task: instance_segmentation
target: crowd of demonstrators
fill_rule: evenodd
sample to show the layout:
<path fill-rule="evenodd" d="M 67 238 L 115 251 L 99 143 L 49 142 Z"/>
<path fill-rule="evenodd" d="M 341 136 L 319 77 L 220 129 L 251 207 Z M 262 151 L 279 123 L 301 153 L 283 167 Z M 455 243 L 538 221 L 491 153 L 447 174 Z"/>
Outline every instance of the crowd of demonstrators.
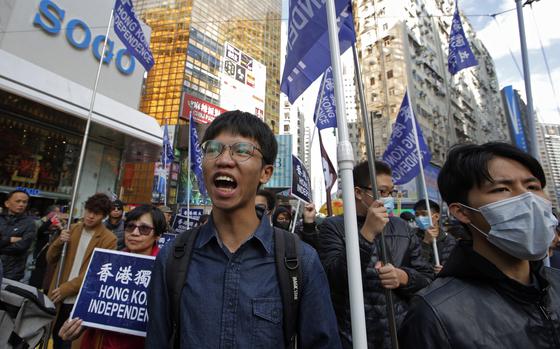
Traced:
<path fill-rule="evenodd" d="M 138 254 L 152 256 L 157 256 L 159 249 L 157 242 L 159 238 L 167 229 L 167 224 L 163 213 L 158 209 L 149 205 L 143 205 L 136 208 L 127 213 L 124 229 L 124 237 L 125 247 L 122 251 Z M 75 340 L 83 334 L 81 342 L 81 348 L 86 349 L 106 349 L 110 348 L 129 349 L 143 348 L 145 341 L 144 337 L 93 328 L 88 328 L 82 325 L 82 320 L 78 318 L 66 320 L 59 332 L 59 336 L 63 339 L 67 341 Z"/>
<path fill-rule="evenodd" d="M 415 219 L 418 229 L 418 235 L 422 242 L 422 255 L 433 267 L 436 274 L 440 272 L 443 266 L 446 262 L 457 241 L 453 236 L 441 229 L 440 220 L 440 207 L 436 202 L 429 200 L 430 212 L 426 207 L 426 200 L 420 200 L 414 205 Z M 436 265 L 436 260 L 434 255 L 433 242 L 435 238 L 439 260 L 439 265 Z M 431 212 L 431 223 L 429 215 Z"/>
<path fill-rule="evenodd" d="M 375 162 L 377 187 L 379 192 L 380 200 L 373 199 L 367 161 L 356 165 L 353 171 L 355 190 L 354 190 L 359 233 L 360 258 L 363 282 L 368 348 L 390 347 L 391 341 L 389 331 L 385 289 L 394 290 L 394 300 L 396 321 L 399 325 L 406 314 L 408 298 L 431 282 L 433 275 L 432 267 L 422 258 L 420 242 L 415 233 L 401 218 L 390 216 L 384 202 L 391 209 L 391 196 L 394 191 L 390 168 L 382 162 Z M 352 338 L 345 239 L 344 216 L 336 216 L 325 219 L 319 227 L 319 238 L 318 251 L 329 280 L 333 302 L 337 317 L 343 347 L 352 348 Z M 390 263 L 383 265 L 381 255 L 380 236 L 383 231 Z"/>
<path fill-rule="evenodd" d="M 114 200 L 112 203 L 111 210 L 108 217 L 104 222 L 105 227 L 112 232 L 117 238 L 117 250 L 121 250 L 125 247 L 124 240 L 124 203 L 119 200 Z"/>
<path fill-rule="evenodd" d="M 15 190 L 9 193 L 4 203 L 5 210 L 0 215 L 0 259 L 3 266 L 3 277 L 12 280 L 19 281 L 24 277 L 26 266 L 26 260 L 28 255 L 28 251 L 36 235 L 36 227 L 33 218 L 26 213 L 26 209 L 29 201 L 29 196 L 25 191 Z"/>
<path fill-rule="evenodd" d="M 59 307 L 53 330 L 53 337 L 54 349 L 71 348 L 71 342 L 62 340 L 58 333 L 71 311 L 82 283 L 90 259 L 95 248 L 116 249 L 117 245 L 117 237 L 104 226 L 103 221 L 111 211 L 112 203 L 107 195 L 99 193 L 86 199 L 83 222 L 73 225 L 70 230 L 63 229 L 59 235 L 50 246 L 47 252 L 47 262 L 55 267 L 49 290 L 49 298 Z M 60 280 L 60 285 L 55 285 L 61 260 L 61 256 L 64 244 L 68 244 Z"/>
<path fill-rule="evenodd" d="M 283 325 L 283 304 L 275 260 L 275 242 L 279 234 L 271 226 L 268 216 L 264 215 L 259 220 L 254 200 L 258 188 L 269 180 L 273 172 L 273 164 L 277 154 L 277 144 L 271 129 L 256 116 L 238 111 L 223 113 L 210 124 L 202 140 L 202 162 L 205 184 L 212 202 L 211 218 L 206 224 L 184 234 L 194 234 L 192 253 L 185 280 L 167 279 L 166 274 L 177 251 L 171 244 L 165 245 L 156 259 L 149 291 L 148 304 L 149 320 L 145 347 L 180 347 L 232 347 L 245 348 L 256 347 L 279 348 L 287 347 Z M 335 315 L 330 301 L 328 283 L 316 252 L 308 245 L 301 242 L 298 257 L 302 275 L 300 288 L 299 310 L 295 315 L 298 348 L 339 348 L 340 344 L 337 334 Z M 180 281 L 178 304 L 171 300 L 167 290 L 174 287 Z M 177 310 L 179 319 L 173 317 Z"/>
<path fill-rule="evenodd" d="M 267 216 L 271 217 L 276 207 L 276 198 L 274 193 L 268 190 L 264 189 L 260 189 L 257 193 L 255 199 L 255 203 L 256 207 L 262 211 Z"/>
<path fill-rule="evenodd" d="M 160 206 L 159 209 L 163 214 L 164 215 L 167 226 L 166 232 L 169 233 L 175 233 L 173 229 L 173 211 L 170 207 L 166 206 Z"/>
<path fill-rule="evenodd" d="M 465 225 L 472 238 L 461 240 L 434 282 L 415 296 L 399 334 L 401 348 L 558 348 L 560 344 L 560 270 L 544 267 L 542 260 L 546 255 L 558 222 L 552 214 L 552 208 L 543 191 L 547 181 L 540 163 L 528 154 L 511 145 L 503 143 L 488 143 L 481 145 L 466 144 L 452 147 L 438 178 L 438 187 L 452 215 Z"/>
<path fill-rule="evenodd" d="M 289 231 L 291 226 L 292 218 L 292 210 L 288 207 L 283 205 L 279 205 L 275 210 L 272 216 L 272 226 Z"/>

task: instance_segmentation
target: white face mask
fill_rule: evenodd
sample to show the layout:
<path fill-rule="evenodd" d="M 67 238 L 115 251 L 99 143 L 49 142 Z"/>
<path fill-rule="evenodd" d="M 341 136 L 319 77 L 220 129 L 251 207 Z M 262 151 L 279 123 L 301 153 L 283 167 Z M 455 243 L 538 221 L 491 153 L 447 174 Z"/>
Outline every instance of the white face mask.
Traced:
<path fill-rule="evenodd" d="M 473 224 L 469 224 L 486 237 L 489 242 L 508 254 L 518 259 L 534 261 L 543 259 L 553 239 L 558 222 L 552 213 L 552 206 L 549 201 L 530 192 L 483 206 L 477 209 L 461 204 L 462 206 L 481 213 L 491 227 L 487 234 Z"/>

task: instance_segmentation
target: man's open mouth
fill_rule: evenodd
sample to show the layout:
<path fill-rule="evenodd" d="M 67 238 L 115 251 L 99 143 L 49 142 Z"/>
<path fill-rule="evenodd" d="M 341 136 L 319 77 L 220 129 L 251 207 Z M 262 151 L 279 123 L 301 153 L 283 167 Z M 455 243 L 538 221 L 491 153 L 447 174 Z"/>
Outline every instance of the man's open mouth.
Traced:
<path fill-rule="evenodd" d="M 215 177 L 214 182 L 215 187 L 221 190 L 228 191 L 232 191 L 237 187 L 237 183 L 235 179 L 232 177 L 225 175 L 220 175 Z"/>

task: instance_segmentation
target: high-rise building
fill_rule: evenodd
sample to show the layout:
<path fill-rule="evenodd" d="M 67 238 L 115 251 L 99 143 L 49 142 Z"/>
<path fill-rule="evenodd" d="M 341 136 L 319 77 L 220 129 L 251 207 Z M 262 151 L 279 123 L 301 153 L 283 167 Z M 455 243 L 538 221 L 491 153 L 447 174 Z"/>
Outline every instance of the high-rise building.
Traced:
<path fill-rule="evenodd" d="M 147 76 L 140 109 L 160 122 L 178 126 L 170 129 L 171 137 L 177 134 L 175 145 L 180 150 L 179 164 L 172 168 L 172 176 L 178 180 L 171 180 L 168 202 L 185 203 L 188 190 L 186 172 L 188 130 L 186 126 L 185 99 L 194 100 L 206 110 L 221 107 L 227 109 L 232 104 L 260 116 L 270 125 L 274 132 L 278 133 L 280 101 L 279 97 L 281 0 L 249 1 L 151 0 L 134 0 L 136 13 L 152 28 L 151 47 L 156 63 Z M 234 55 L 238 64 L 226 65 L 226 49 Z M 251 99 L 250 104 L 243 104 L 244 98 Z M 259 93 L 247 96 L 253 89 Z M 256 109 L 253 104 L 263 106 Z M 226 74 L 233 76 L 229 81 Z M 179 173 L 173 174 L 174 167 Z M 146 181 L 150 176 L 147 170 Z"/>
<path fill-rule="evenodd" d="M 555 208 L 559 209 L 558 204 L 560 200 L 560 125 L 556 124 L 539 124 L 540 130 L 537 135 L 543 137 L 544 147 L 541 144 L 540 150 L 541 162 L 545 168 L 545 173 L 548 172 L 547 185 L 549 197 L 553 203 Z"/>
<path fill-rule="evenodd" d="M 305 103 L 303 99 L 298 100 L 293 106 L 288 102 L 287 98 L 283 97 L 283 106 L 279 124 L 280 130 L 280 134 L 291 135 L 295 136 L 292 141 L 292 151 L 304 164 L 309 171 L 311 167 L 310 144 L 312 131 L 310 129 L 305 123 L 305 114 L 302 110 L 303 103 Z"/>
<path fill-rule="evenodd" d="M 381 156 L 386 148 L 402 99 L 407 89 L 417 118 L 432 155 L 432 162 L 439 165 L 443 163 L 448 146 L 458 142 L 473 141 L 478 143 L 493 140 L 510 140 L 499 93 L 497 77 L 492 59 L 482 43 L 476 37 L 467 19 L 463 17 L 462 22 L 471 47 L 480 65 L 462 71 L 451 77 L 447 69 L 448 39 L 454 6 L 454 2 L 449 0 L 416 0 L 412 1 L 358 1 L 355 7 L 358 53 L 361 63 L 367 109 L 372 119 L 376 157 Z M 365 149 L 361 148 L 361 156 L 365 159 Z"/>

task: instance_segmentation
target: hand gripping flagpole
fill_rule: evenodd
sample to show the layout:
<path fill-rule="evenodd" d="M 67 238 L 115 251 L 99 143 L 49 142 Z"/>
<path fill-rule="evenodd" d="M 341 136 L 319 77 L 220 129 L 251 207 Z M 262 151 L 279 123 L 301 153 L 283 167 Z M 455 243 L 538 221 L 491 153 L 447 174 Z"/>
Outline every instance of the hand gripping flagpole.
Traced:
<path fill-rule="evenodd" d="M 430 227 L 434 227 L 433 226 L 432 214 L 429 200 L 427 187 L 425 177 L 422 155 L 420 149 L 418 133 L 416 125 L 416 121 L 409 95 L 408 86 L 406 92 L 409 107 L 409 111 L 411 118 L 412 126 L 415 139 L 417 156 L 419 163 L 421 180 L 423 187 L 426 209 L 427 209 L 430 222 Z M 438 249 L 437 244 L 437 237 L 432 239 L 432 246 L 434 254 L 435 264 L 439 266 L 440 264 Z"/>
<path fill-rule="evenodd" d="M 363 83 L 360 66 L 358 59 L 357 50 L 354 43 L 352 47 L 356 80 L 358 85 L 358 91 L 360 98 L 360 107 L 362 116 L 362 120 L 365 130 L 365 136 L 366 150 L 368 161 L 369 173 L 373 197 L 377 200 L 379 195 L 376 181 L 375 156 L 375 149 L 372 128 L 368 119 L 367 108 L 365 99 Z M 384 289 L 384 293 L 386 298 L 386 304 L 389 330 L 393 349 L 398 349 L 398 344 L 396 320 L 394 306 L 393 295 L 391 289 Z M 385 233 L 382 231 L 380 235 L 381 251 L 383 264 L 385 265 L 389 263 L 385 238 Z"/>
<path fill-rule="evenodd" d="M 108 23 L 102 51 L 98 68 L 95 82 L 91 97 L 87 120 L 84 134 L 82 142 L 76 177 L 73 186 L 71 203 L 68 217 L 67 228 L 69 231 L 73 217 L 73 213 L 76 203 L 78 188 L 80 183 L 81 175 L 89 133 L 97 89 L 102 66 L 104 61 L 106 48 L 111 25 L 114 13 L 114 6 L 111 10 L 110 18 Z M 55 288 L 59 287 L 66 256 L 68 243 L 64 242 L 61 254 L 59 266 L 55 284 Z"/>
<path fill-rule="evenodd" d="M 367 349 L 367 340 L 361 271 L 356 210 L 354 194 L 354 186 L 352 172 L 354 164 L 352 146 L 349 140 L 344 103 L 343 82 L 341 70 L 339 39 L 334 0 L 327 0 L 326 5 L 331 61 L 333 72 L 336 106 L 338 134 L 338 166 L 341 179 L 344 210 L 344 220 L 346 249 L 348 272 L 349 293 L 351 317 L 353 348 Z"/>

